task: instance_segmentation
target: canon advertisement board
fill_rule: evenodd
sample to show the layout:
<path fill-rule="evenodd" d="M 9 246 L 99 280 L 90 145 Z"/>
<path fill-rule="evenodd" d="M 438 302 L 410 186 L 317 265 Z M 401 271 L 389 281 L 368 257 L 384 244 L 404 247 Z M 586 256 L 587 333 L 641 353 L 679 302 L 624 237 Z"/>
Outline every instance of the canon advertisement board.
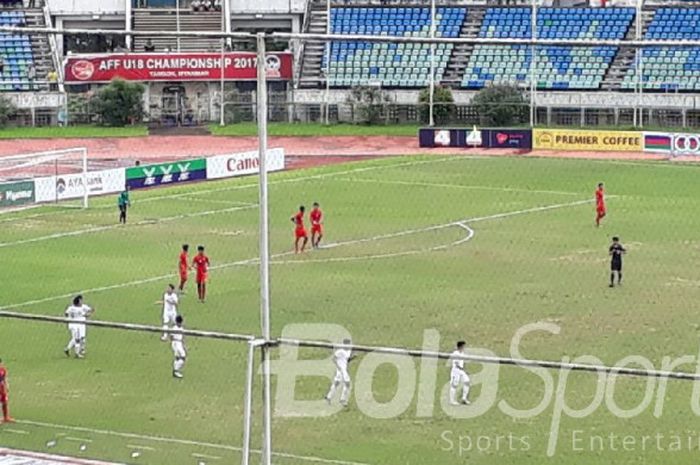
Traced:
<path fill-rule="evenodd" d="M 251 151 L 242 153 L 223 155 L 211 157 L 207 159 L 206 175 L 207 179 L 215 179 L 233 177 L 255 174 L 259 172 L 259 155 L 257 151 Z M 280 148 L 275 148 L 267 151 L 266 163 L 268 172 L 283 170 L 285 167 L 285 159 L 284 150 Z"/>

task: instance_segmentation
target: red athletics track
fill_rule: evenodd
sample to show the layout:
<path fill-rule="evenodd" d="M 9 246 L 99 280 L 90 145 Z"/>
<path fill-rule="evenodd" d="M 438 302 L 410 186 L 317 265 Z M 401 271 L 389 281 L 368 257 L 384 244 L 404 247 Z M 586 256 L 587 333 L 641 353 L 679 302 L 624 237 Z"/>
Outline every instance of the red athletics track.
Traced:
<path fill-rule="evenodd" d="M 350 159 L 421 154 L 450 155 L 510 155 L 546 157 L 631 160 L 665 160 L 664 155 L 629 152 L 589 152 L 535 151 L 524 153 L 520 151 L 505 149 L 419 148 L 417 137 L 395 137 L 373 136 L 368 137 L 341 136 L 337 137 L 270 137 L 268 147 L 284 147 L 288 158 L 288 168 L 299 168 L 323 164 L 344 162 Z M 194 136 L 145 136 L 147 137 L 68 139 L 22 139 L 0 140 L 0 157 L 25 153 L 80 147 L 87 147 L 90 159 L 113 161 L 115 165 L 132 165 L 136 159 L 146 163 L 253 150 L 257 149 L 257 139 L 252 137 Z M 676 161 L 698 161 L 691 157 L 677 157 Z"/>

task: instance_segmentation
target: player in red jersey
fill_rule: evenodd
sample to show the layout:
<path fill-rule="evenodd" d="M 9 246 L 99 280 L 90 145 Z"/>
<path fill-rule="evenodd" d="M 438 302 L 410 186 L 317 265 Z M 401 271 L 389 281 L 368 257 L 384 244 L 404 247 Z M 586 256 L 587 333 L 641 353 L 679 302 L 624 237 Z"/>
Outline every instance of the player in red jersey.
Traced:
<path fill-rule="evenodd" d="M 192 267 L 196 269 L 196 280 L 199 300 L 201 303 L 205 303 L 206 293 L 206 284 L 208 276 L 208 268 L 210 264 L 209 258 L 204 254 L 204 246 L 199 245 L 197 249 L 198 251 L 192 262 Z"/>
<path fill-rule="evenodd" d="M 305 207 L 301 205 L 297 214 L 291 217 L 291 221 L 295 224 L 295 253 L 304 252 L 306 245 L 308 241 L 308 235 L 304 225 L 304 217 Z M 301 238 L 303 241 L 300 248 L 299 245 Z"/>
<path fill-rule="evenodd" d="M 606 215 L 606 210 L 604 194 L 604 185 L 602 182 L 598 184 L 598 187 L 595 192 L 596 204 L 596 226 L 599 227 L 601 221 Z"/>
<path fill-rule="evenodd" d="M 188 266 L 189 260 L 188 255 L 189 245 L 185 243 L 182 247 L 182 251 L 179 257 L 179 268 L 180 280 L 179 289 L 182 294 L 184 291 L 184 287 L 188 279 Z"/>
<path fill-rule="evenodd" d="M 8 401 L 9 385 L 7 379 L 7 370 L 0 359 L 0 403 L 2 406 L 3 422 L 7 423 L 15 421 L 10 417 L 9 410 L 9 399 Z"/>
<path fill-rule="evenodd" d="M 311 228 L 312 238 L 312 248 L 318 248 L 321 240 L 323 236 L 323 226 L 322 228 L 323 215 L 318 202 L 314 202 L 312 211 L 310 213 Z"/>

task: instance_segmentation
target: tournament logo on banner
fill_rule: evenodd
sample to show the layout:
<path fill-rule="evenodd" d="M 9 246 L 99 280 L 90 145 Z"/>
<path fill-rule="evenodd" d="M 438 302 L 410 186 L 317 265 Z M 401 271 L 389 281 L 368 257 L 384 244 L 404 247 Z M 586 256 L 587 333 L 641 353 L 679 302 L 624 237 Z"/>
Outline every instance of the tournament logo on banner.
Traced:
<path fill-rule="evenodd" d="M 207 171 L 207 160 L 203 158 L 197 159 L 150 165 L 128 168 L 126 171 L 126 184 L 131 188 L 135 189 L 151 187 L 162 185 L 188 182 L 198 180 L 206 179 Z"/>

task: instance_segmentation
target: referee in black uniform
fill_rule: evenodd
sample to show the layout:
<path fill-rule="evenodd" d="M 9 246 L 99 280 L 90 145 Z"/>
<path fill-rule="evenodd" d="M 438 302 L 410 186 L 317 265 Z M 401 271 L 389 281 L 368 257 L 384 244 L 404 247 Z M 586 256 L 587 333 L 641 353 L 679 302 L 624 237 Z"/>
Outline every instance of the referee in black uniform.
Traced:
<path fill-rule="evenodd" d="M 620 238 L 616 236 L 612 238 L 612 243 L 609 248 L 609 254 L 611 257 L 611 266 L 610 283 L 609 287 L 614 287 L 614 283 L 615 275 L 617 272 L 618 284 L 620 286 L 622 279 L 622 257 L 626 252 L 626 250 L 620 242 Z"/>

